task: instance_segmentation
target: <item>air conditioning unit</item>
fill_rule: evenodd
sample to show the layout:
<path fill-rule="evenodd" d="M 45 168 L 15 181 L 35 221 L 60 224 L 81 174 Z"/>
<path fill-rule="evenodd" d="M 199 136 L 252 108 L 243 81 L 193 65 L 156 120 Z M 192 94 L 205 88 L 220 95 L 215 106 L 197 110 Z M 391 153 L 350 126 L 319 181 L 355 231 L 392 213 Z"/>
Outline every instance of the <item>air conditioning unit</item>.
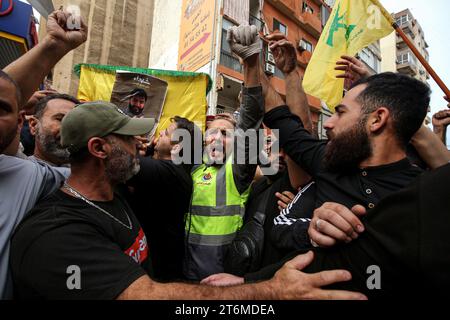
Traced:
<path fill-rule="evenodd" d="M 299 45 L 300 52 L 301 51 L 307 51 L 308 49 L 306 42 L 304 40 L 300 40 Z"/>
<path fill-rule="evenodd" d="M 269 74 L 273 75 L 275 72 L 275 66 L 269 63 L 266 63 L 265 67 L 265 71 L 268 75 Z"/>
<path fill-rule="evenodd" d="M 267 61 L 273 64 L 275 64 L 275 60 L 273 54 L 274 53 L 268 52 L 267 57 Z"/>

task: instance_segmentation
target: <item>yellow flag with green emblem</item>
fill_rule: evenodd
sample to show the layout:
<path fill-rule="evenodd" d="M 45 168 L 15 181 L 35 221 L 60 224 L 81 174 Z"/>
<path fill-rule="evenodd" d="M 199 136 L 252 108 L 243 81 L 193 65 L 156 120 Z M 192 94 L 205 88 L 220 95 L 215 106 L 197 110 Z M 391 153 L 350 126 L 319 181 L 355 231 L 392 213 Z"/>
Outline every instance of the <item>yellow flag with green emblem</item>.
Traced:
<path fill-rule="evenodd" d="M 335 70 L 336 64 L 342 55 L 347 55 L 354 56 L 365 47 L 374 42 L 388 35 L 395 30 L 392 26 L 394 22 L 392 17 L 383 7 L 378 0 L 338 0 L 335 5 L 307 68 L 303 82 L 305 92 L 324 101 L 333 112 L 335 107 L 341 102 L 344 88 L 344 80 L 335 78 L 340 73 Z"/>

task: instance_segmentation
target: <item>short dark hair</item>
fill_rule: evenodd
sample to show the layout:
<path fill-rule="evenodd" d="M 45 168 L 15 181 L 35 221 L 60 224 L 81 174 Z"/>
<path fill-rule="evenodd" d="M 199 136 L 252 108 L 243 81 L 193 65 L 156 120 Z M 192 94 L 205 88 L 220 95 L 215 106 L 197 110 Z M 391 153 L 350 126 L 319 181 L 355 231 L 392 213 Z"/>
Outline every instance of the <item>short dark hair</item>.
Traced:
<path fill-rule="evenodd" d="M 428 85 L 410 76 L 398 73 L 386 72 L 362 79 L 353 84 L 352 88 L 361 85 L 368 85 L 357 99 L 362 105 L 362 112 L 366 115 L 375 111 L 380 107 L 384 106 L 390 110 L 396 135 L 400 142 L 406 147 L 415 133 L 419 130 L 423 123 L 429 108 L 431 91 Z"/>
<path fill-rule="evenodd" d="M 191 139 L 191 164 L 197 164 L 195 160 L 195 147 L 196 138 L 195 140 L 196 135 L 202 135 L 202 133 L 199 127 L 197 126 L 191 121 L 185 118 L 178 116 L 174 116 L 176 117 L 171 118 L 171 122 L 175 123 L 177 127 L 177 129 L 183 129 L 188 131 L 190 135 Z M 182 158 L 182 151 L 180 155 Z"/>
<path fill-rule="evenodd" d="M 37 119 L 41 119 L 43 116 L 50 101 L 58 99 L 72 102 L 76 105 L 80 105 L 80 101 L 74 97 L 70 95 L 66 94 L 54 94 L 46 97 L 42 99 L 36 104 L 35 111 L 35 115 L 34 115 Z"/>
<path fill-rule="evenodd" d="M 16 95 L 17 103 L 19 107 L 20 108 L 22 101 L 22 93 L 20 88 L 16 81 L 10 76 L 5 72 L 2 70 L 0 70 L 0 79 L 3 79 L 9 82 L 15 87 L 16 91 Z"/>
<path fill-rule="evenodd" d="M 136 97 L 134 96 L 143 97 L 147 102 L 148 96 L 145 90 L 143 89 L 137 88 L 133 90 L 130 94 L 131 97 L 129 98 Z"/>

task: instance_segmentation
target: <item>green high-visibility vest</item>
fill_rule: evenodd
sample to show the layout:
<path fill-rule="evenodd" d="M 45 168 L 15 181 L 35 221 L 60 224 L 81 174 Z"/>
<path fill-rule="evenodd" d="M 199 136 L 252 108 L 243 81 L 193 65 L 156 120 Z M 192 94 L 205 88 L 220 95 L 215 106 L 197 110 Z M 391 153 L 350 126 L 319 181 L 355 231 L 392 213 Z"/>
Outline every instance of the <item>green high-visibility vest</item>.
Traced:
<path fill-rule="evenodd" d="M 240 194 L 236 186 L 233 175 L 232 157 L 229 158 L 225 165 L 219 167 L 202 165 L 192 173 L 194 188 L 190 214 L 186 220 L 186 231 L 189 236 L 189 243 L 197 245 L 216 246 L 220 246 L 230 244 L 233 240 L 237 232 L 243 225 L 243 220 L 245 213 L 245 208 L 250 192 L 250 186 L 244 193 Z"/>

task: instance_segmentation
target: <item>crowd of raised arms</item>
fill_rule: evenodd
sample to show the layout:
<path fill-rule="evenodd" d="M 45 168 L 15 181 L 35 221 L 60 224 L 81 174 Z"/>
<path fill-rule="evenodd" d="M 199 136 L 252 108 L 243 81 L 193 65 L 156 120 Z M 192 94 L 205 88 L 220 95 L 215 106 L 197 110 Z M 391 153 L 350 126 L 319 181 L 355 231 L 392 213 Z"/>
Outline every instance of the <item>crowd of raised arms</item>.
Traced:
<path fill-rule="evenodd" d="M 217 299 L 238 300 L 368 299 L 442 294 L 450 285 L 450 200 L 447 189 L 450 185 L 450 154 L 445 145 L 446 129 L 450 121 L 450 108 L 433 115 L 434 132 L 424 125 L 430 102 L 430 89 L 426 84 L 400 73 L 371 74 L 356 57 L 344 56 L 335 64 L 346 84 L 345 94 L 333 115 L 323 124 L 329 139 L 320 140 L 313 124 L 296 57 L 296 48 L 280 32 L 267 35 L 277 68 L 284 74 L 287 95 L 283 98 L 273 87 L 260 65 L 261 44 L 256 27 L 245 25 L 230 28 L 226 36 L 232 52 L 241 59 L 244 76 L 238 115 L 222 114 L 208 120 L 205 131 L 184 117 L 173 117 L 170 126 L 156 137 L 147 140 L 156 120 L 125 114 L 109 101 L 82 102 L 63 92 L 36 90 L 59 60 L 86 41 L 88 32 L 86 24 L 75 30 L 67 30 L 66 25 L 69 13 L 59 10 L 49 15 L 46 36 L 38 45 L 0 72 L 0 299 L 26 299 L 185 300 Z M 245 138 L 252 133 L 266 132 L 265 138 L 254 144 Z M 147 96 L 136 91 L 132 96 L 144 104 Z"/>

